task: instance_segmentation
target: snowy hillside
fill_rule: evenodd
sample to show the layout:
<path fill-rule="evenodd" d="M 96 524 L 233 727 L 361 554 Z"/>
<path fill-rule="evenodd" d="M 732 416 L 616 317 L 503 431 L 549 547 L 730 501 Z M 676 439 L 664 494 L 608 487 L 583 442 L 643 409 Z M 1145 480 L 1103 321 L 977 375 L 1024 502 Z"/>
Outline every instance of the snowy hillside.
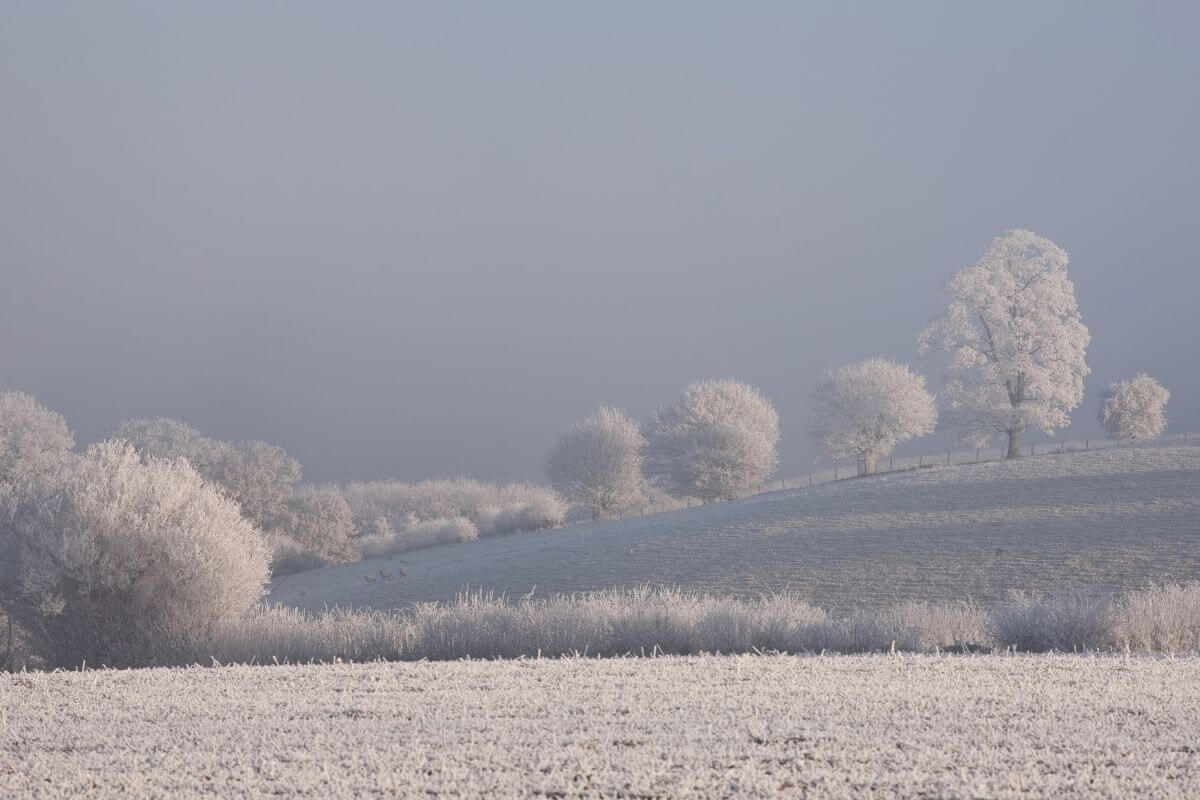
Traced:
<path fill-rule="evenodd" d="M 640 518 L 583 525 L 430 549 L 404 555 L 406 576 L 395 561 L 371 560 L 284 577 L 274 584 L 270 600 L 307 608 L 342 605 L 394 608 L 415 601 L 449 600 L 467 586 L 515 595 L 578 591 L 651 583 L 749 595 L 788 589 L 832 610 L 886 604 L 901 599 L 996 599 L 1012 588 L 1047 591 L 1075 585 L 1138 586 L 1148 581 L 1200 579 L 1200 446 L 1175 444 L 1044 456 L 1019 461 L 936 468 L 766 494 L 742 500 Z M 382 568 L 394 573 L 394 579 L 366 582 Z"/>

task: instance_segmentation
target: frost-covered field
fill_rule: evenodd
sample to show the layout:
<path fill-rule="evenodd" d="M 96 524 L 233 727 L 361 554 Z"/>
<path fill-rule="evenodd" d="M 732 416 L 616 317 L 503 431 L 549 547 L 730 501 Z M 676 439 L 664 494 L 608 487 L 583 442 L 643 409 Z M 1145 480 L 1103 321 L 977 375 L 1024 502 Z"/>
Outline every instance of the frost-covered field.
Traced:
<path fill-rule="evenodd" d="M 1051 656 L 874 656 L 840 657 L 741 656 L 641 659 L 505 661 L 22 674 L 0 674 L 0 797 L 382 796 L 557 797 L 760 797 L 815 795 L 826 797 L 1197 797 L 1200 785 L 1200 659 Z"/>
<path fill-rule="evenodd" d="M 407 576 L 367 584 L 362 576 L 395 566 L 387 560 L 367 561 L 280 578 L 273 587 L 272 600 L 307 608 L 342 605 L 396 608 L 414 600 L 450 600 L 464 587 L 492 589 L 513 595 L 582 591 L 643 584 L 670 584 L 712 592 L 751 595 L 788 589 L 832 611 L 889 605 L 899 601 L 973 598 L 986 602 L 1002 599 L 1011 587 L 1055 593 L 1076 585 L 1124 590 L 1152 581 L 1200 580 L 1200 445 L 1175 444 L 1074 453 L 878 476 L 639 518 L 505 537 L 405 554 Z"/>

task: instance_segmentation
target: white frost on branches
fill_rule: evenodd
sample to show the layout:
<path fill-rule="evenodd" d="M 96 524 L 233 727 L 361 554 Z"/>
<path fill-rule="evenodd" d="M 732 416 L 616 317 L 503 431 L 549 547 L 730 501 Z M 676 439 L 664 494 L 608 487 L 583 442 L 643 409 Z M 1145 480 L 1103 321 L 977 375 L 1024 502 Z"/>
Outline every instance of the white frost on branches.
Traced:
<path fill-rule="evenodd" d="M 54 666 L 148 661 L 147 653 L 169 654 L 206 638 L 218 624 L 235 620 L 261 598 L 269 573 L 269 548 L 258 530 L 241 515 L 237 505 L 214 489 L 184 459 L 141 458 L 127 441 L 106 441 L 91 446 L 84 456 L 48 480 L 0 492 L 0 610 L 47 646 Z"/>
<path fill-rule="evenodd" d="M 588 509 L 595 519 L 607 518 L 636 503 L 642 498 L 642 452 L 645 442 L 637 424 L 620 410 L 602 406 L 593 414 L 564 433 L 546 459 L 546 473 L 552 485 L 567 499 Z"/>
<path fill-rule="evenodd" d="M 1029 427 L 1051 433 L 1069 423 L 1069 414 L 1083 399 L 1083 378 L 1090 373 L 1084 354 L 1091 338 L 1078 313 L 1073 284 L 1067 276 L 1068 254 L 1049 240 L 1025 230 L 1012 230 L 994 239 L 976 265 L 957 272 L 943 290 L 950 302 L 945 314 L 927 326 L 917 338 L 923 355 L 942 348 L 951 354 L 944 392 L 951 424 L 963 430 L 963 440 L 979 446 L 999 433 L 1008 435 L 1009 458 L 1019 455 L 1020 434 Z"/>
<path fill-rule="evenodd" d="M 776 445 L 780 436 L 778 415 L 772 404 L 752 386 L 732 379 L 692 383 L 678 400 L 659 406 L 645 427 L 647 443 L 645 465 L 647 475 L 673 497 L 697 497 L 705 501 L 736 497 L 760 485 L 775 469 L 778 463 Z"/>
<path fill-rule="evenodd" d="M 1162 435 L 1166 427 L 1165 409 L 1171 393 L 1156 380 L 1147 374 L 1140 374 L 1132 380 L 1116 382 L 1100 393 L 1099 420 L 1111 437 L 1119 441 L 1143 441 L 1157 438 Z"/>
<path fill-rule="evenodd" d="M 35 398 L 24 392 L 0 392 L 0 486 L 39 481 L 55 473 L 70 460 L 74 439 L 63 417 L 39 404 Z"/>
<path fill-rule="evenodd" d="M 886 359 L 872 358 L 858 363 L 832 369 L 825 380 L 816 387 L 813 394 L 814 414 L 813 438 L 820 448 L 834 459 L 854 457 L 860 460 L 860 475 L 876 472 L 878 458 L 889 454 L 899 442 L 930 433 L 936 425 L 937 413 L 934 397 L 926 390 L 925 379 L 905 366 Z"/>

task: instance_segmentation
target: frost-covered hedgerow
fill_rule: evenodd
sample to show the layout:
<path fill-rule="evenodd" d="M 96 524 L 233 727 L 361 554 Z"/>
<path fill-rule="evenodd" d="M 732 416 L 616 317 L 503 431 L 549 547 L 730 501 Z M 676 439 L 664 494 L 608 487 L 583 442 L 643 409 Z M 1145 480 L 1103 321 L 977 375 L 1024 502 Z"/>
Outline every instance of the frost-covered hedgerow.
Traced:
<path fill-rule="evenodd" d="M 266 541 L 233 502 L 203 480 L 185 460 L 142 459 L 126 441 L 105 441 L 92 446 L 76 464 L 48 480 L 7 490 L 0 500 L 0 610 L 33 636 L 51 666 L 76 667 L 82 663 L 118 665 L 171 662 L 212 636 L 217 625 L 234 624 L 261 598 L 268 575 L 270 555 Z"/>
<path fill-rule="evenodd" d="M 351 483 L 343 490 L 352 510 L 356 537 L 375 536 L 395 538 L 411 530 L 413 543 L 432 539 L 429 544 L 403 548 L 410 549 L 440 543 L 441 536 L 431 536 L 427 529 L 418 530 L 417 526 L 433 522 L 435 528 L 457 530 L 461 535 L 458 541 L 487 536 L 542 529 L 562 525 L 568 509 L 566 503 L 550 488 L 521 483 L 499 486 L 467 479 L 428 481 L 412 484 L 395 481 L 382 481 Z M 475 529 L 471 536 L 461 524 L 450 526 L 441 523 L 462 518 Z"/>
<path fill-rule="evenodd" d="M 779 594 L 749 599 L 666 588 L 648 588 L 525 598 L 514 602 L 491 594 L 466 594 L 450 604 L 424 603 L 404 612 L 334 610 L 314 615 L 284 607 L 263 608 L 221 633 L 201 657 L 215 656 L 221 662 L 414 660 L 427 659 L 550 657 L 579 653 L 597 656 L 760 652 L 775 651 L 791 653 L 956 652 L 1014 648 L 1021 651 L 1079 651 L 1200 652 L 1200 583 L 1157 587 L 1116 595 L 1074 593 L 1051 599 L 1019 596 L 991 607 L 970 603 L 907 602 L 881 610 L 862 610 L 835 617 L 797 595 Z"/>
<path fill-rule="evenodd" d="M 475 540 L 479 537 L 476 527 L 466 517 L 458 517 L 421 521 L 413 517 L 400 530 L 393 530 L 384 518 L 379 519 L 374 532 L 357 538 L 355 543 L 362 558 L 375 558 L 445 544 Z"/>

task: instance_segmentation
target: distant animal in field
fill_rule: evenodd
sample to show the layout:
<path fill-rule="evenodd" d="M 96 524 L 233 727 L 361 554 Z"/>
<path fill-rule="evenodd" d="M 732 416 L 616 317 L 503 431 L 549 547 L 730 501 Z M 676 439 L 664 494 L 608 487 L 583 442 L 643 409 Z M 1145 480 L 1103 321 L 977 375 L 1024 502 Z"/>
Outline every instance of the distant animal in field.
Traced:
<path fill-rule="evenodd" d="M 362 575 L 364 581 L 369 584 L 375 584 L 378 580 L 377 575 L 370 573 Z"/>
<path fill-rule="evenodd" d="M 384 581 L 388 581 L 393 579 L 393 575 L 392 571 L 384 569 L 380 569 L 379 572 L 379 578 Z"/>

